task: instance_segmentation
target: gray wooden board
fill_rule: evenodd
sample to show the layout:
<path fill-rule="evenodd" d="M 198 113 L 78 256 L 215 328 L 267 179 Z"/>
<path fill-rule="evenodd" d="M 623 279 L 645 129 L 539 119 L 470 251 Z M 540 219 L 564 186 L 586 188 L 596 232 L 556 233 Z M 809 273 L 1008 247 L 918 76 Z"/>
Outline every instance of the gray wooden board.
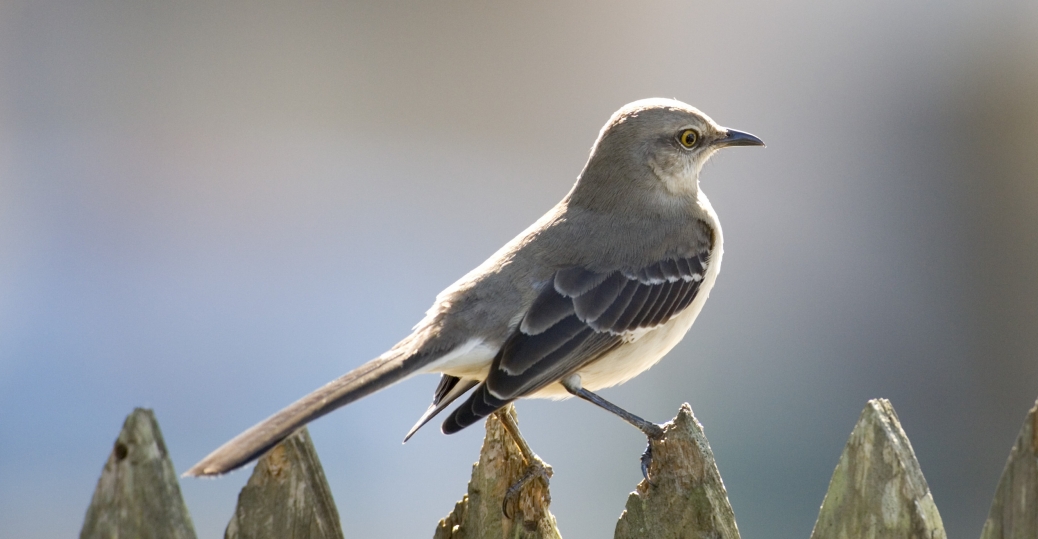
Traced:
<path fill-rule="evenodd" d="M 643 479 L 629 496 L 626 507 L 615 528 L 614 539 L 678 539 L 704 537 L 723 539 L 739 539 L 740 535 L 726 491 L 702 426 L 695 417 L 688 403 L 680 407 L 677 417 L 663 426 L 665 434 L 663 439 L 652 441 L 652 462 L 649 469 L 650 483 Z"/>
<path fill-rule="evenodd" d="M 249 480 L 240 493 L 236 510 L 225 531 L 225 539 L 343 539 L 343 533 L 338 513 L 325 475 L 307 429 L 303 428 L 279 443 L 259 460 Z"/>
<path fill-rule="evenodd" d="M 990 511 L 981 535 L 981 539 L 1033 539 L 1038 537 L 1038 401 L 1027 415 L 1016 442 L 1012 448 L 994 497 Z"/>
<path fill-rule="evenodd" d="M 81 539 L 133 538 L 138 539 L 195 539 L 196 535 L 187 509 L 182 498 L 177 477 L 155 417 L 151 410 L 137 408 L 127 418 L 106 462 L 87 513 L 80 535 Z"/>
<path fill-rule="evenodd" d="M 812 539 L 837 539 L 863 537 L 874 539 L 947 539 L 943 523 L 909 441 L 890 402 L 885 399 L 873 399 L 868 402 L 850 436 L 833 475 L 812 534 Z"/>

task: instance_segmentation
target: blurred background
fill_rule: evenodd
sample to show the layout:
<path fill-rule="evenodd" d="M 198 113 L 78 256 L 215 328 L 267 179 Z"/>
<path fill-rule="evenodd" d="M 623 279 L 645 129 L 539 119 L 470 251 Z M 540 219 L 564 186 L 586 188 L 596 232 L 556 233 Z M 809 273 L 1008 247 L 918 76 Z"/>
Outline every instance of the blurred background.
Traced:
<path fill-rule="evenodd" d="M 683 343 L 653 370 L 603 395 L 646 417 L 664 422 L 687 400 L 707 430 L 744 538 L 808 538 L 840 452 L 867 398 L 890 397 L 916 451 L 951 538 L 978 536 L 1006 457 L 1038 388 L 1038 7 L 1034 0 L 516 3 L 444 2 L 65 2 L 2 0 L 0 4 L 0 536 L 24 538 L 75 537 L 121 422 L 135 405 L 154 408 L 178 472 L 253 423 L 391 346 L 408 332 L 439 292 L 536 219 L 569 190 L 602 123 L 624 103 L 649 96 L 674 97 L 698 107 L 720 123 L 763 137 L 769 148 L 726 150 L 708 164 L 702 183 L 725 227 L 725 264 L 709 303 Z M 415 378 L 318 421 L 310 426 L 349 537 L 425 537 L 462 496 L 482 437 L 479 427 L 448 438 L 427 427 L 405 446 L 399 440 L 428 404 L 437 378 Z M 517 406 L 527 439 L 554 468 L 552 509 L 568 539 L 608 537 L 638 479 L 642 435 L 585 402 L 524 402 Z M 200 537 L 221 537 L 249 470 L 215 480 L 183 480 L 183 492 Z"/>

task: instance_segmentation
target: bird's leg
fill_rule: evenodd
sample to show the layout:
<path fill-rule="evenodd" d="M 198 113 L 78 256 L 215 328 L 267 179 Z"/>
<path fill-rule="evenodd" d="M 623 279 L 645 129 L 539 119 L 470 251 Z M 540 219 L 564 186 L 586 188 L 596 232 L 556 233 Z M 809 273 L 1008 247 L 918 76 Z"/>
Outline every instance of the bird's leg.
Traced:
<path fill-rule="evenodd" d="M 639 429 L 648 439 L 648 445 L 641 457 L 641 468 L 644 478 L 651 484 L 648 472 L 652 459 L 652 441 L 663 439 L 664 431 L 661 425 L 653 423 L 633 414 L 606 400 L 600 396 L 580 386 L 580 379 L 578 375 L 571 375 L 561 380 L 562 385 L 573 395 L 592 403 L 616 415 Z"/>
<path fill-rule="evenodd" d="M 513 414 L 513 405 L 509 404 L 495 413 L 518 447 L 527 465 L 527 470 L 506 492 L 502 504 L 502 510 L 507 519 L 512 517 L 509 507 L 517 501 L 521 489 L 530 481 L 539 477 L 543 479 L 546 487 L 553 473 L 551 466 L 544 462 L 530 447 L 519 431 L 519 427 Z"/>

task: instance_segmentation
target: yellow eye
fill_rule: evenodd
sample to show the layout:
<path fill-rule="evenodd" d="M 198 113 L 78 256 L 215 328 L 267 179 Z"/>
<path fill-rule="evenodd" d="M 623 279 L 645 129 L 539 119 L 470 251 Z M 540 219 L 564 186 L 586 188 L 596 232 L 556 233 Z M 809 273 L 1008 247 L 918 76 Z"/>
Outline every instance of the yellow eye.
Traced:
<path fill-rule="evenodd" d="M 678 138 L 679 141 L 684 147 L 689 148 L 693 147 L 696 143 L 698 139 L 698 133 L 692 129 L 688 129 L 681 132 Z"/>

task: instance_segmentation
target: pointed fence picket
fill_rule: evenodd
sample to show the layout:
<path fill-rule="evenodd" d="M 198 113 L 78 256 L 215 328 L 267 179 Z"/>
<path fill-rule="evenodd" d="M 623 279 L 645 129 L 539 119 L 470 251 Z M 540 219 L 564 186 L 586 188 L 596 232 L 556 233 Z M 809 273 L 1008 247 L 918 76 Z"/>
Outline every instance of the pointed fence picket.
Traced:
<path fill-rule="evenodd" d="M 867 403 L 840 457 L 810 539 L 857 537 L 946 539 L 943 523 L 909 441 L 889 400 L 875 399 Z M 652 443 L 651 484 L 643 480 L 631 494 L 615 528 L 615 539 L 708 537 L 739 539 L 739 531 L 710 446 L 690 407 L 684 403 L 675 418 L 664 426 L 665 437 Z M 137 408 L 127 418 L 104 467 L 79 538 L 84 539 L 121 537 L 195 539 L 195 533 L 156 419 L 151 411 Z M 304 427 L 262 457 L 239 496 L 238 504 L 225 532 L 225 539 L 340 539 L 344 537 L 337 511 L 313 443 Z M 523 456 L 494 415 L 486 423 L 487 434 L 466 493 L 451 513 L 435 526 L 433 539 L 562 539 L 549 508 L 550 495 L 543 481 L 531 481 L 514 501 L 507 517 L 502 508 L 506 491 L 524 472 Z M 980 539 L 1038 539 L 1038 401 L 1028 413 L 1006 464 Z"/>

